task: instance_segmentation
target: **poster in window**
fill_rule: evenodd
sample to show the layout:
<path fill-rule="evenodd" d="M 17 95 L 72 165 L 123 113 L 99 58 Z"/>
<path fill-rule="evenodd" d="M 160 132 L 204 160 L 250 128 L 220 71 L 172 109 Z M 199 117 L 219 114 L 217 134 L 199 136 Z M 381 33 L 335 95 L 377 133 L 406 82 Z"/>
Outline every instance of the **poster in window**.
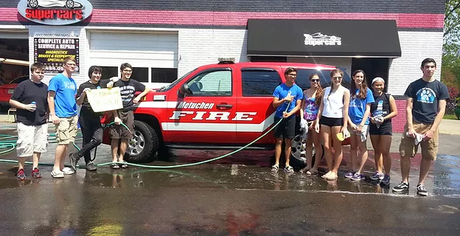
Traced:
<path fill-rule="evenodd" d="M 39 62 L 45 65 L 45 73 L 61 73 L 63 70 L 63 61 L 67 56 L 71 56 L 75 58 L 76 62 L 76 67 L 74 73 L 79 73 L 80 66 L 79 59 L 79 38 L 34 38 L 34 62 Z"/>

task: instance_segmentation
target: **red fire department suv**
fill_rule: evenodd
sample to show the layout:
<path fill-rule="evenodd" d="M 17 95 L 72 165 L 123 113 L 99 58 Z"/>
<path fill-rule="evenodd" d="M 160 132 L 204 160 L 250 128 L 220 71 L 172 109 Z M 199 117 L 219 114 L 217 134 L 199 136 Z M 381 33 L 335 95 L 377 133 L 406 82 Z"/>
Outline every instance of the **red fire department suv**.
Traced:
<path fill-rule="evenodd" d="M 169 85 L 148 94 L 135 111 L 135 127 L 134 138 L 130 141 L 127 160 L 131 162 L 146 162 L 151 161 L 157 151 L 163 148 L 210 149 L 234 149 L 245 145 L 257 138 L 273 125 L 275 110 L 272 106 L 274 88 L 285 81 L 284 72 L 287 67 L 296 67 L 298 75 L 296 82 L 303 90 L 309 87 L 309 75 L 314 72 L 319 73 L 321 77 L 321 85 L 325 87 L 330 85 L 330 71 L 337 68 L 333 66 L 301 63 L 257 62 L 234 63 L 230 61 L 223 61 L 217 64 L 205 65 L 191 71 Z M 274 149 L 274 134 L 269 134 L 250 147 L 256 149 L 265 148 Z M 300 155 L 299 147 L 303 146 L 298 142 L 293 142 L 293 155 Z M 350 79 L 347 74 L 343 81 L 344 86 L 349 86 Z"/>

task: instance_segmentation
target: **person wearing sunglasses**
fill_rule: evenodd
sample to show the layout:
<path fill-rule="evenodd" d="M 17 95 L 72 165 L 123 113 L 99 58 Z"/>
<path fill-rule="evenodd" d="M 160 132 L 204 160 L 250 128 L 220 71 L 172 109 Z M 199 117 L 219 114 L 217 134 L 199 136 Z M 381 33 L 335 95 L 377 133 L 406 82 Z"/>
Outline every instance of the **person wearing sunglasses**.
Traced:
<path fill-rule="evenodd" d="M 348 89 L 341 85 L 344 74 L 342 70 L 338 69 L 333 69 L 330 74 L 332 81 L 332 85 L 324 90 L 324 94 L 319 109 L 315 124 L 315 132 L 320 133 L 320 134 L 324 149 L 324 155 L 327 162 L 328 172 L 321 177 L 330 181 L 336 180 L 338 177 L 338 171 L 343 157 L 342 146 L 342 141 L 344 140 L 339 139 L 340 134 L 348 134 L 347 128 L 348 112 L 348 108 L 350 97 L 350 93 Z M 332 154 L 332 147 L 334 150 L 334 154 Z"/>
<path fill-rule="evenodd" d="M 314 126 L 323 94 L 323 90 L 320 83 L 320 76 L 316 73 L 312 73 L 309 77 L 311 87 L 309 89 L 305 90 L 303 94 L 304 98 L 302 101 L 300 108 L 301 112 L 300 111 L 301 121 L 305 120 L 310 131 Z M 320 134 L 316 132 L 308 132 L 306 142 L 306 154 L 307 166 L 300 171 L 309 175 L 316 175 L 318 172 L 318 167 L 322 153 Z M 315 157 L 316 157 L 313 164 L 313 144 L 316 150 Z"/>

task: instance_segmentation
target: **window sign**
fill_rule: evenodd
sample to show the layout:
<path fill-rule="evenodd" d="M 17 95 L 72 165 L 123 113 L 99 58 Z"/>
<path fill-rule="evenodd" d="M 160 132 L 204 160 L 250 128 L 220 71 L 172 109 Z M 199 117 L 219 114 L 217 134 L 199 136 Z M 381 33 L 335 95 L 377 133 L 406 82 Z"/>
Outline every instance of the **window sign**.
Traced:
<path fill-rule="evenodd" d="M 75 73 L 79 73 L 79 38 L 34 38 L 34 62 L 39 62 L 45 64 L 45 73 L 61 73 L 63 70 L 63 61 L 65 57 L 71 56 L 75 58 L 76 64 Z"/>

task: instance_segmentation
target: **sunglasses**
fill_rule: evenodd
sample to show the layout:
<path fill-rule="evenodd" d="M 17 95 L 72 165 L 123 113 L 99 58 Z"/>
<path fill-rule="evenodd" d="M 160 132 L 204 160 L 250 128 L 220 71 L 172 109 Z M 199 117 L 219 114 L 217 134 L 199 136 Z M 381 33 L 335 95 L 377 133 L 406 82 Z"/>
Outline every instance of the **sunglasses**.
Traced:
<path fill-rule="evenodd" d="M 311 82 L 319 82 L 321 80 L 317 79 L 311 79 Z"/>
<path fill-rule="evenodd" d="M 332 77 L 332 79 L 342 79 L 342 77 Z"/>

